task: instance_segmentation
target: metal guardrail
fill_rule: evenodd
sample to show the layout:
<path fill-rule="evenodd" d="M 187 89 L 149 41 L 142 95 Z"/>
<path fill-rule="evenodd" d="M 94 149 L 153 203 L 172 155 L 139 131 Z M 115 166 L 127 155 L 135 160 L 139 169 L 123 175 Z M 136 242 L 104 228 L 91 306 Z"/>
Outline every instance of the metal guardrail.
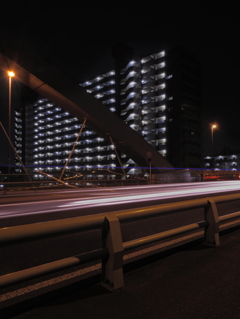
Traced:
<path fill-rule="evenodd" d="M 177 235 L 202 228 L 204 228 L 204 240 L 207 245 L 220 246 L 219 231 L 219 222 L 235 218 L 240 217 L 240 212 L 236 212 L 219 217 L 216 204 L 236 200 L 240 200 L 240 193 L 236 194 L 191 200 L 179 202 L 126 210 L 108 213 L 71 218 L 26 225 L 2 228 L 0 230 L 0 244 L 17 243 L 23 240 L 30 240 L 36 238 L 43 238 L 63 235 L 69 233 L 98 229 L 102 229 L 102 248 L 76 256 L 63 259 L 5 275 L 0 276 L 0 287 L 7 286 L 53 272 L 102 258 L 102 275 L 101 284 L 111 291 L 123 288 L 124 283 L 122 267 L 123 261 L 123 255 L 125 251 L 135 248 Z M 140 238 L 126 242 L 122 242 L 121 229 L 121 223 L 154 217 L 166 213 L 178 212 L 196 208 L 204 208 L 204 220 L 196 223 Z"/>

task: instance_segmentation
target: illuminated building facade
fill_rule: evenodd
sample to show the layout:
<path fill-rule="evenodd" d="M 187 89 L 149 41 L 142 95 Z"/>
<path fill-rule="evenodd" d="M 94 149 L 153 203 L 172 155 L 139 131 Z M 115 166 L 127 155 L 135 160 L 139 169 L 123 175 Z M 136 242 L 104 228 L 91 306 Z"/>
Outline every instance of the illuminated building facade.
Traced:
<path fill-rule="evenodd" d="M 212 156 L 208 156 L 204 157 L 204 166 L 206 169 L 210 169 L 214 168 L 214 170 L 227 170 L 236 171 L 240 169 L 240 156 L 239 151 L 234 153 L 230 152 L 224 152 L 220 155 Z"/>
<path fill-rule="evenodd" d="M 178 49 L 153 53 L 140 59 L 135 56 L 132 48 L 122 44 L 118 44 L 113 47 L 113 56 L 115 60 L 115 68 L 80 84 L 90 94 L 101 101 L 110 111 L 115 113 L 132 128 L 136 131 L 175 167 L 201 167 L 201 130 L 200 67 L 199 63 L 191 53 L 184 49 Z M 29 105 L 16 112 L 15 126 L 15 142 L 17 150 L 21 152 L 26 166 L 32 166 L 46 172 L 60 172 L 67 160 L 82 124 L 75 118 L 45 98 L 39 98 L 35 105 Z M 110 140 L 105 140 L 88 128 L 86 123 L 68 166 L 68 170 L 77 171 L 88 171 L 88 178 L 92 178 L 92 170 L 98 170 L 98 178 L 104 178 L 99 172 L 103 169 L 114 170 L 120 174 L 122 170 L 118 168 L 122 165 L 128 175 L 141 172 L 131 158 L 115 150 Z M 20 125 L 21 121 L 25 121 L 25 125 Z M 25 127 L 25 131 L 19 127 Z"/>

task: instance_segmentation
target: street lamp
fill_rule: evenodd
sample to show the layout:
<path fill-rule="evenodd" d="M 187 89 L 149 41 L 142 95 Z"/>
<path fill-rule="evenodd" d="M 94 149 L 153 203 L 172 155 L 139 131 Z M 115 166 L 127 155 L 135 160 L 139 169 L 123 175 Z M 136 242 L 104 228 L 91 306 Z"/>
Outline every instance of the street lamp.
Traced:
<path fill-rule="evenodd" d="M 216 124 L 212 124 L 211 126 L 211 130 L 212 144 L 212 155 L 213 167 L 214 169 L 214 149 L 213 136 L 213 132 L 215 128 L 216 130 L 217 126 Z"/>
<path fill-rule="evenodd" d="M 8 120 L 8 132 L 9 138 L 11 141 L 11 85 L 12 77 L 16 76 L 14 75 L 16 74 L 12 71 L 8 71 L 9 83 L 9 87 L 8 104 L 9 117 Z M 10 165 L 11 167 L 11 146 L 9 142 L 8 155 L 8 174 L 12 173 L 11 172 Z M 10 179 L 10 176 L 9 177 Z"/>

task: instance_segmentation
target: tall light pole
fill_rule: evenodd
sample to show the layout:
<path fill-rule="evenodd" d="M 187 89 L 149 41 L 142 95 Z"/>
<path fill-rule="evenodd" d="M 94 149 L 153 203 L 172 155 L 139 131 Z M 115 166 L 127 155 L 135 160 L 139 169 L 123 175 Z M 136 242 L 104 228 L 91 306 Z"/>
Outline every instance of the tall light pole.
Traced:
<path fill-rule="evenodd" d="M 9 138 L 11 141 L 11 101 L 12 93 L 11 95 L 12 87 L 12 77 L 16 76 L 15 75 L 13 71 L 8 71 L 9 83 L 9 87 L 8 104 L 8 110 L 9 114 L 8 119 L 8 132 Z M 8 174 L 12 173 L 11 172 L 11 146 L 9 142 L 8 153 Z M 10 180 L 10 175 L 9 178 Z"/>
<path fill-rule="evenodd" d="M 217 126 L 216 124 L 212 124 L 211 126 L 211 130 L 212 144 L 212 155 L 213 167 L 214 169 L 214 147 L 213 136 L 213 132 L 215 128 L 216 130 Z"/>

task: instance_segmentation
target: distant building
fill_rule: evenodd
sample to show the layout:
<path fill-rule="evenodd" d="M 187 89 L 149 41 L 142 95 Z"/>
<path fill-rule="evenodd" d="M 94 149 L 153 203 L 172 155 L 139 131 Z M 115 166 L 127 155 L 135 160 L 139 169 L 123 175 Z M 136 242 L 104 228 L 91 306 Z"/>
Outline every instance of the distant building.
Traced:
<path fill-rule="evenodd" d="M 175 167 L 182 168 L 195 168 L 202 167 L 201 107 L 200 64 L 194 55 L 184 48 L 180 48 L 152 53 L 142 58 L 135 57 L 133 49 L 123 44 L 118 44 L 113 47 L 113 56 L 115 60 L 115 68 L 86 81 L 80 84 L 90 94 L 101 101 L 110 111 L 114 112 L 134 130 L 135 130 Z M 21 154 L 26 165 L 47 172 L 60 172 L 68 157 L 82 124 L 75 118 L 45 98 L 41 97 L 33 104 L 27 104 L 16 112 L 15 123 L 15 141 L 17 149 Z M 69 169 L 76 171 L 87 170 L 91 179 L 91 171 L 96 170 L 109 169 L 121 173 L 116 167 L 120 167 L 119 158 L 127 174 L 140 173 L 136 164 L 124 154 L 115 152 L 113 145 L 99 136 L 87 127 L 85 127 L 69 163 Z M 98 179 L 104 176 L 98 173 Z"/>
<path fill-rule="evenodd" d="M 205 156 L 204 159 L 204 167 L 207 169 L 213 168 L 216 170 L 230 170 L 235 171 L 240 169 L 240 152 L 235 152 L 237 153 L 232 152 L 231 154 L 224 154 L 224 151 L 223 154 L 214 156 Z"/>

